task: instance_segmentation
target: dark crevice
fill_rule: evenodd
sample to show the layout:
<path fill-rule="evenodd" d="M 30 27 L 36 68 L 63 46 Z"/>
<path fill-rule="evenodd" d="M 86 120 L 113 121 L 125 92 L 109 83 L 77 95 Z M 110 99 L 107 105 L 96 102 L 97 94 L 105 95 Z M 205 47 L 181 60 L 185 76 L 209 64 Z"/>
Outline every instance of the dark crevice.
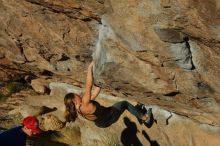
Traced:
<path fill-rule="evenodd" d="M 125 92 L 121 93 L 127 97 L 130 96 L 134 96 L 132 94 Z"/>
<path fill-rule="evenodd" d="M 78 61 L 80 59 L 80 55 L 76 55 L 75 57 Z"/>
<path fill-rule="evenodd" d="M 196 97 L 196 99 L 201 100 L 202 99 L 206 99 L 210 97 Z"/>
<path fill-rule="evenodd" d="M 44 90 L 45 94 L 49 95 L 51 91 L 50 88 L 46 87 L 45 88 L 45 92 Z"/>
<path fill-rule="evenodd" d="M 194 65 L 192 57 L 193 57 L 192 54 L 191 48 L 189 42 L 189 38 L 188 37 L 184 37 L 185 45 L 186 43 L 186 48 L 188 48 L 191 55 L 191 58 L 190 58 L 192 66 L 191 70 L 194 70 L 195 69 L 195 65 Z"/>
<path fill-rule="evenodd" d="M 173 80 L 176 90 L 178 90 L 178 86 L 176 80 L 176 74 L 174 74 L 173 79 Z"/>
<path fill-rule="evenodd" d="M 171 112 L 170 111 L 170 115 L 166 120 L 166 125 L 170 124 L 169 123 L 169 119 L 173 117 L 171 116 L 173 116 Z"/>
<path fill-rule="evenodd" d="M 180 49 L 184 52 L 188 52 L 187 53 L 186 55 L 185 53 L 181 55 L 181 57 L 180 54 L 177 52 L 179 51 L 175 52 L 174 51 L 174 56 L 176 56 L 176 59 L 170 58 L 169 58 L 162 62 L 163 67 L 164 65 L 164 63 L 168 62 L 172 61 L 171 62 L 175 61 L 178 65 L 179 64 L 180 67 L 187 70 L 192 70 L 196 69 L 194 64 L 193 61 L 192 57 L 193 57 L 190 44 L 189 41 L 190 40 L 189 37 L 188 38 L 187 36 L 183 38 L 182 41 L 183 42 L 179 42 L 173 43 L 172 41 L 172 44 L 179 44 L 184 45 L 184 48 L 182 47 L 178 49 Z M 186 49 L 186 51 L 184 50 L 183 49 Z M 190 67 L 189 65 L 190 63 Z M 182 56 L 183 55 L 185 56 Z M 179 57 L 180 55 L 180 58 Z"/>
<path fill-rule="evenodd" d="M 21 41 L 20 40 L 16 40 L 18 41 L 15 41 L 16 46 L 19 48 L 21 53 L 23 54 L 23 45 Z"/>
<path fill-rule="evenodd" d="M 180 113 L 178 113 L 174 111 L 172 113 L 176 114 L 177 115 L 182 116 L 188 118 L 190 118 L 190 116 Z"/>
<path fill-rule="evenodd" d="M 150 94 L 154 92 L 151 91 L 147 91 L 143 92 L 143 94 Z"/>
<path fill-rule="evenodd" d="M 75 58 L 76 60 L 84 63 L 89 62 L 91 58 L 89 55 L 86 54 L 82 55 L 84 54 L 80 55 L 76 55 Z"/>
<path fill-rule="evenodd" d="M 162 8 L 171 8 L 171 6 L 165 6 Z"/>
<path fill-rule="evenodd" d="M 182 39 L 186 42 L 190 41 L 189 40 L 189 37 L 185 37 Z"/>
<path fill-rule="evenodd" d="M 202 82 L 197 82 L 196 86 L 201 90 L 205 91 L 205 90 L 211 93 L 212 93 L 216 92 L 207 84 L 201 81 Z"/>
<path fill-rule="evenodd" d="M 158 67 L 156 66 L 161 66 L 161 64 L 159 65 L 153 63 L 144 59 L 140 57 L 137 58 L 144 62 L 153 66 Z"/>
<path fill-rule="evenodd" d="M 65 39 L 66 35 L 69 34 L 70 30 L 70 28 L 69 28 L 63 33 L 62 38 Z"/>
<path fill-rule="evenodd" d="M 21 74 L 20 76 L 12 78 L 12 79 L 2 82 L 0 82 L 0 88 L 2 86 L 6 86 L 4 85 L 14 82 L 18 82 L 24 85 L 26 84 L 30 84 L 32 82 L 30 81 L 37 78 L 35 75 L 31 74 Z"/>
<path fill-rule="evenodd" d="M 189 37 L 187 38 L 190 38 L 192 40 L 198 41 L 199 43 L 204 44 L 204 45 L 212 48 L 212 47 L 216 47 L 219 48 L 220 46 L 220 41 L 212 39 L 207 40 L 206 38 L 201 38 L 193 36 L 189 34 L 185 34 L 187 33 L 180 31 L 187 36 Z"/>
<path fill-rule="evenodd" d="M 15 42 L 15 44 L 20 51 L 21 55 L 22 54 L 25 59 L 24 63 L 29 62 L 25 55 L 24 56 L 24 51 L 23 44 L 19 39 L 17 40 L 14 39 L 10 33 L 9 34 L 8 30 L 5 29 L 6 34 L 13 40 L 15 40 Z M 21 34 L 18 36 L 20 37 L 23 35 Z M 23 64 L 22 62 L 21 64 Z"/>
<path fill-rule="evenodd" d="M 113 93 L 110 94 L 115 97 L 117 96 L 117 95 Z"/>
<path fill-rule="evenodd" d="M 49 48 L 47 48 L 43 45 L 40 44 L 38 50 L 39 48 L 39 50 L 38 54 L 47 61 L 50 62 L 50 59 L 57 54 L 51 54 L 49 50 L 47 49 Z"/>
<path fill-rule="evenodd" d="M 200 100 L 206 99 L 210 98 L 205 96 L 203 97 L 195 97 L 190 99 L 189 101 Z"/>
<path fill-rule="evenodd" d="M 61 7 L 63 6 L 54 5 L 44 2 L 40 0 L 26 0 L 26 1 L 31 3 L 34 4 L 42 6 L 55 13 L 62 13 L 66 15 L 67 17 L 75 19 L 79 19 L 83 21 L 88 21 L 95 20 L 100 23 L 101 23 L 101 19 L 98 15 L 94 14 L 92 15 L 94 16 L 87 16 L 83 15 L 80 11 L 84 10 L 81 8 L 76 7 L 71 9 L 65 8 Z M 81 15 L 82 16 L 77 16 L 77 15 Z"/>
<path fill-rule="evenodd" d="M 0 65 L 0 69 L 4 69 L 3 70 L 7 69 L 13 71 L 18 71 L 29 74 L 33 74 L 29 72 L 28 71 L 16 68 L 11 67 L 1 64 Z"/>
<path fill-rule="evenodd" d="M 58 54 L 49 54 L 49 52 L 47 56 L 43 56 L 46 57 L 43 59 L 46 59 L 49 63 L 53 58 L 53 57 L 57 55 Z"/>
<path fill-rule="evenodd" d="M 56 5 L 54 5 L 44 2 L 41 0 L 26 0 L 26 1 L 31 3 L 34 4 L 42 6 L 48 8 L 52 9 L 54 11 L 59 13 L 60 12 L 71 12 L 71 9 L 64 9 L 60 6 Z M 82 10 L 82 8 L 80 8 L 74 7 L 76 8 L 72 8 L 78 10 Z"/>
<path fill-rule="evenodd" d="M 43 70 L 43 72 L 41 72 L 41 75 L 46 76 L 53 76 L 55 74 L 52 72 L 47 70 Z"/>
<path fill-rule="evenodd" d="M 88 22 L 92 20 L 92 18 L 88 17 L 86 18 L 82 18 L 81 20 L 85 22 Z"/>
<path fill-rule="evenodd" d="M 182 93 L 178 92 L 180 91 L 176 91 L 169 93 L 163 95 L 168 96 L 175 96 Z"/>
<path fill-rule="evenodd" d="M 18 82 L 24 84 L 28 83 L 27 82 L 27 80 L 25 80 L 25 78 L 21 76 L 20 78 L 13 80 L 13 82 Z"/>
<path fill-rule="evenodd" d="M 118 87 L 114 89 L 117 91 L 122 90 L 120 89 L 122 88 Z"/>
<path fill-rule="evenodd" d="M 66 55 L 66 54 L 62 54 L 61 60 L 60 58 L 58 61 L 65 61 L 70 59 L 71 58 Z"/>
<path fill-rule="evenodd" d="M 98 3 L 103 4 L 104 4 L 105 0 L 96 0 Z"/>
<path fill-rule="evenodd" d="M 143 52 L 148 52 L 148 50 L 137 50 L 136 52 L 145 53 Z"/>

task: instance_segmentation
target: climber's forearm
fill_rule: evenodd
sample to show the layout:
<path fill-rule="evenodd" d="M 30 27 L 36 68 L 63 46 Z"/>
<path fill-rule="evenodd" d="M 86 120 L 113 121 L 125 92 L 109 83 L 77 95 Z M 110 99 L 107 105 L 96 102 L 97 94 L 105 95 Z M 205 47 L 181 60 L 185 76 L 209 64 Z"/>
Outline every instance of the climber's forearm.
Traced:
<path fill-rule="evenodd" d="M 96 85 L 92 95 L 91 100 L 94 100 L 99 94 L 101 90 L 101 88 L 97 86 Z"/>

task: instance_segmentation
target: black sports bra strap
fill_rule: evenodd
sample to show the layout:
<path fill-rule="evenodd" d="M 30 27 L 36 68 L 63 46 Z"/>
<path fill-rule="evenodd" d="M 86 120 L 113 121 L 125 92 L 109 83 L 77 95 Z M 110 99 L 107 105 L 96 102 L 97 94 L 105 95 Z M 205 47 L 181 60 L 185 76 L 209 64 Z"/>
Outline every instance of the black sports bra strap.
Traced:
<path fill-rule="evenodd" d="M 80 104 L 78 112 L 80 115 L 86 119 L 90 120 L 94 120 L 96 119 L 93 119 L 97 117 L 93 114 L 83 114 L 80 109 L 81 105 Z M 92 119 L 90 119 L 86 116 L 92 117 Z"/>

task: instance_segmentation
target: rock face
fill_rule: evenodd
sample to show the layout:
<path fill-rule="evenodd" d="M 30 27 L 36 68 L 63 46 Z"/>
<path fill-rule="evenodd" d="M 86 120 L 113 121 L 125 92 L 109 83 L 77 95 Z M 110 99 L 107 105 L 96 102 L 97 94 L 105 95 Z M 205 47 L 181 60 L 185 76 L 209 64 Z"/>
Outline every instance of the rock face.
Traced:
<path fill-rule="evenodd" d="M 110 85 L 113 88 L 120 88 L 120 90 L 124 90 L 144 92 L 149 92 L 165 94 L 170 94 L 181 93 L 196 96 L 205 92 L 219 92 L 219 77 L 220 74 L 218 61 L 219 57 L 219 47 L 220 47 L 218 34 L 219 16 L 219 7 L 215 7 L 218 1 L 213 1 L 209 3 L 200 0 L 198 5 L 195 1 L 179 0 L 181 1 L 144 1 L 128 0 L 130 2 L 110 0 L 106 4 L 107 12 L 102 18 L 102 25 L 99 32 L 99 40 L 97 44 L 97 48 L 94 54 L 97 64 L 96 78 L 102 83 Z M 201 88 L 200 84 L 201 82 L 204 86 Z M 214 76 L 216 79 L 212 80 Z"/>
<path fill-rule="evenodd" d="M 133 99 L 127 98 L 128 101 L 135 105 L 138 101 L 148 103 L 147 108 L 152 107 L 155 121 L 151 129 L 139 124 L 136 118 L 126 111 L 117 122 L 110 127 L 106 128 L 97 128 L 94 123 L 86 120 L 80 116 L 74 123 L 66 123 L 66 126 L 73 130 L 80 129 L 81 144 L 84 146 L 91 145 L 103 146 L 108 145 L 124 145 L 134 143 L 140 143 L 147 146 L 154 144 L 166 146 L 178 145 L 182 146 L 186 146 L 190 145 L 195 146 L 207 146 L 218 145 L 220 144 L 219 137 L 219 119 L 220 121 L 219 112 L 219 106 L 214 104 L 214 102 L 209 99 L 201 99 L 205 105 L 211 104 L 205 109 L 201 110 L 202 105 L 197 109 L 193 109 L 182 104 L 173 102 L 168 100 L 166 104 L 163 100 L 158 101 L 154 101 L 154 99 Z M 51 83 L 51 92 L 57 94 L 47 95 L 41 95 L 31 96 L 25 101 L 30 104 L 31 104 L 35 107 L 45 105 L 58 108 L 52 114 L 57 116 L 45 115 L 41 123 L 42 129 L 47 130 L 57 130 L 61 128 L 63 123 L 63 117 L 64 109 L 63 98 L 67 92 L 74 92 L 79 94 L 83 92 L 82 88 L 61 83 Z M 124 100 L 124 98 L 117 97 L 109 95 L 109 93 L 103 91 L 97 99 L 103 106 L 109 106 L 118 101 Z M 198 102 L 196 98 L 191 104 L 192 106 L 194 102 Z M 134 138 L 129 139 L 129 136 Z M 156 105 L 150 105 L 155 103 Z M 155 106 L 157 105 L 161 105 L 163 106 Z M 213 109 L 214 107 L 218 109 Z M 35 102 L 37 98 L 37 102 Z M 213 112 L 206 112 L 211 111 Z"/>
<path fill-rule="evenodd" d="M 49 115 L 44 116 L 40 124 L 41 129 L 45 131 L 52 130 L 58 130 L 62 128 L 63 128 L 64 124 L 65 123 L 61 123 L 63 122 L 61 121 L 55 116 L 51 114 L 47 114 Z"/>
<path fill-rule="evenodd" d="M 67 0 L 63 1 L 57 0 L 0 0 L 0 80 L 5 82 L 12 79 L 23 79 L 31 84 L 33 89 L 40 94 L 49 93 L 50 95 L 41 95 L 32 100 L 31 96 L 27 98 L 32 106 L 45 106 L 59 109 L 53 113 L 62 121 L 63 103 L 63 96 L 69 92 L 81 93 L 81 88 L 85 83 L 86 68 L 92 59 L 96 60 L 94 72 L 95 83 L 105 89 L 106 95 L 100 95 L 107 106 L 111 103 L 108 99 L 118 100 L 117 96 L 127 100 L 151 104 L 155 109 L 154 113 L 158 120 L 158 124 L 145 132 L 137 134 L 144 145 L 151 145 L 155 144 L 164 145 L 193 145 L 197 146 L 219 145 L 220 109 L 219 105 L 220 101 L 220 32 L 220 0 L 211 1 L 201 0 L 162 0 L 158 1 L 146 0 L 80 0 Z M 100 135 L 107 131 L 99 129 L 92 138 L 90 133 L 94 132 L 94 127 L 87 127 L 81 124 L 81 138 L 85 145 L 107 145 L 105 137 L 103 140 Z M 130 130 L 126 125 L 129 121 L 120 120 L 118 125 L 109 130 L 108 134 L 113 136 L 117 126 L 121 126 L 121 133 L 125 133 L 123 129 Z M 115 140 L 122 144 L 119 134 Z M 178 133 L 173 130 L 180 129 Z M 136 126 L 140 131 L 140 125 Z M 170 115 L 174 116 L 169 120 Z"/>
<path fill-rule="evenodd" d="M 85 63 L 91 60 L 91 54 L 94 47 L 97 34 L 97 26 L 100 22 L 99 14 L 102 14 L 103 4 L 100 3 L 94 0 L 89 3 L 73 1 L 60 2 L 59 0 L 53 1 L 30 0 L 16 1 L 18 0 L 8 1 L 2 0 L 0 10 L 1 29 L 0 32 L 1 38 L 0 42 L 1 50 L 1 58 L 6 58 L 12 62 L 17 64 L 17 67 L 12 67 L 24 71 L 19 73 L 32 73 L 36 75 L 45 75 L 50 76 L 54 74 L 72 75 L 80 80 L 84 73 Z M 7 63 L 8 67 L 9 63 Z"/>

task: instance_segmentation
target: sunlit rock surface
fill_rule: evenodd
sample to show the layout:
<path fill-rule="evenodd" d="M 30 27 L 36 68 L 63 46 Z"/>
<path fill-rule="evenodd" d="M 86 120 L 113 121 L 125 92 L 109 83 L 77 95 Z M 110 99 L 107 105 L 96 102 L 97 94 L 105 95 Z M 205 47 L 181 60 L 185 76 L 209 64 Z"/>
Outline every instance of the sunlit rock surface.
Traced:
<path fill-rule="evenodd" d="M 1 127 L 9 127 L 10 120 L 14 126 L 13 117 L 20 115 L 35 114 L 41 116 L 45 114 L 42 110 L 54 115 L 64 122 L 63 114 L 64 110 L 63 99 L 66 93 L 74 92 L 82 95 L 88 65 L 94 58 L 95 62 L 94 76 L 95 83 L 103 88 L 98 101 L 107 106 L 121 100 L 128 100 L 134 104 L 141 102 L 152 108 L 156 121 L 153 126 L 149 129 L 139 124 L 135 118 L 127 112 L 113 126 L 106 129 L 100 129 L 82 118 L 78 119 L 76 123 L 68 123 L 65 128 L 75 129 L 77 134 L 69 133 L 72 137 L 80 137 L 80 140 L 72 143 L 67 140 L 59 141 L 68 145 L 127 145 L 135 142 L 143 145 L 178 146 L 207 146 L 220 145 L 219 135 L 220 117 L 220 81 L 220 4 L 219 0 L 208 1 L 204 0 L 120 0 L 35 0 L 0 0 L 0 81 L 1 93 L 7 93 L 13 89 L 7 87 L 8 82 L 12 80 L 18 82 L 27 83 L 37 94 L 30 89 L 26 89 L 18 93 L 14 93 L 7 99 L 1 100 L 0 109 Z M 61 130 L 61 126 L 53 129 L 60 129 L 61 134 L 67 139 L 68 130 Z M 135 137 L 134 141 L 125 141 L 125 137 Z"/>

